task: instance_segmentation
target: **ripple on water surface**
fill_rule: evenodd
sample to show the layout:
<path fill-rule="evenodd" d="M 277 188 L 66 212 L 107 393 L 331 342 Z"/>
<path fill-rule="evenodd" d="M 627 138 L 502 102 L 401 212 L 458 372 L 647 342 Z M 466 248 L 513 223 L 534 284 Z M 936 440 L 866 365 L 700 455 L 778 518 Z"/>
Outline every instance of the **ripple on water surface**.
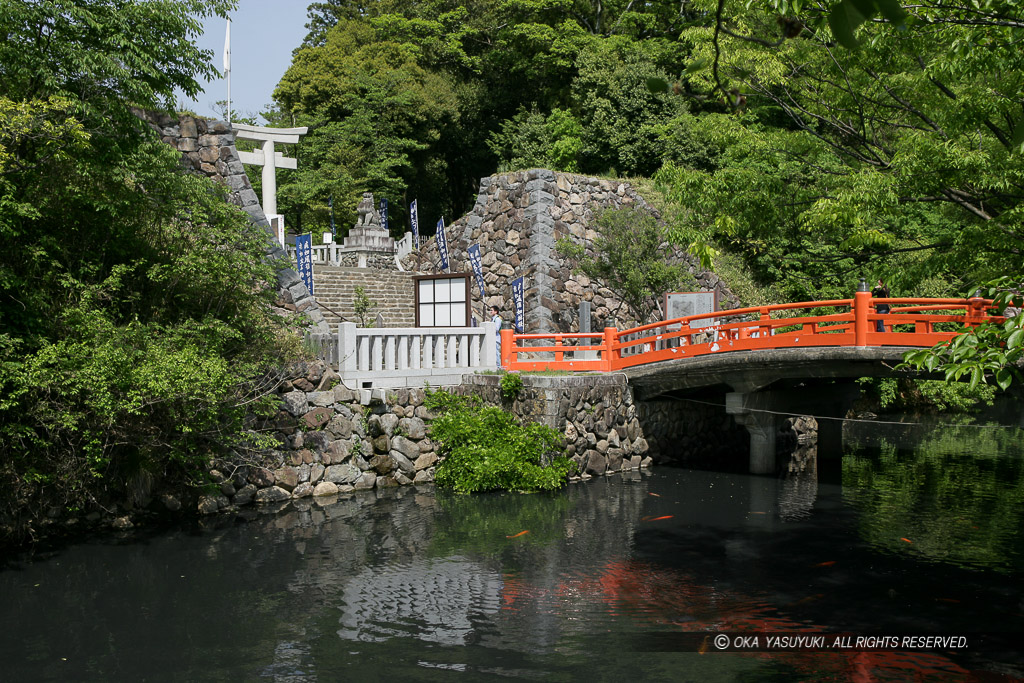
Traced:
<path fill-rule="evenodd" d="M 221 519 L 191 533 L 167 533 L 132 543 L 91 543 L 68 547 L 49 558 L 0 573 L 0 657 L 10 680 L 456 680 L 769 680 L 981 680 L 973 671 L 1021 673 L 1019 643 L 1024 631 L 1020 529 L 1024 513 L 1024 482 L 1014 438 L 963 434 L 952 440 L 931 429 L 904 443 L 892 438 L 851 436 L 847 457 L 776 477 L 662 468 L 645 475 L 601 478 L 556 494 L 451 496 L 430 487 L 348 496 L 332 501 L 302 502 L 242 524 Z M 985 636 L 977 652 L 716 652 L 710 638 L 719 633 L 931 634 Z"/>

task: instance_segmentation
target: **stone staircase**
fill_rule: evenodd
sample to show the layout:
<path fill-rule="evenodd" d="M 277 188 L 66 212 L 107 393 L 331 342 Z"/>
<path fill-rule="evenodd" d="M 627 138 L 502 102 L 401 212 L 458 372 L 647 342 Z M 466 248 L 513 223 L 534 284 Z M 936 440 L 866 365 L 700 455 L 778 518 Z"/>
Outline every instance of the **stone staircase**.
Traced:
<path fill-rule="evenodd" d="M 343 320 L 359 324 L 359 319 L 354 310 L 355 287 L 362 286 L 366 295 L 374 305 L 366 315 L 367 324 L 373 322 L 379 313 L 384 317 L 384 327 L 413 327 L 415 323 L 414 308 L 414 282 L 412 277 L 418 273 L 361 268 L 332 266 L 315 264 L 313 273 L 315 298 L 319 303 L 325 320 L 333 327 Z"/>

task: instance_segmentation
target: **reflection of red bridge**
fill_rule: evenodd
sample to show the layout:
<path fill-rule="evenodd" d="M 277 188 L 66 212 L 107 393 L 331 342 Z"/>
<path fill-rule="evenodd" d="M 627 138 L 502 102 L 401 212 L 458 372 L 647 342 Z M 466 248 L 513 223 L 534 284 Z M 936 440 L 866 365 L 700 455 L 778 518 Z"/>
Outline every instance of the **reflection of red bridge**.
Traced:
<path fill-rule="evenodd" d="M 598 628 L 625 618 L 632 619 L 637 639 L 630 641 L 644 650 L 649 642 L 652 651 L 696 652 L 713 657 L 737 657 L 776 661 L 792 672 L 792 680 L 853 681 L 859 682 L 920 680 L 963 681 L 983 680 L 1008 681 L 1010 677 L 966 670 L 944 653 L 878 649 L 814 648 L 773 651 L 767 647 L 746 653 L 734 648 L 727 654 L 719 653 L 713 642 L 714 634 L 727 633 L 759 638 L 758 645 L 766 645 L 765 634 L 798 636 L 828 634 L 827 643 L 832 643 L 843 625 L 815 624 L 801 618 L 799 604 L 824 597 L 813 594 L 789 606 L 777 607 L 763 599 L 726 588 L 698 583 L 684 572 L 634 560 L 611 561 L 584 576 L 566 572 L 555 587 L 539 586 L 506 574 L 502 591 L 502 610 L 522 610 L 535 613 L 552 613 L 564 618 L 586 616 L 589 624 L 594 617 Z M 750 667 L 751 676 L 771 671 Z"/>
<path fill-rule="evenodd" d="M 1003 321 L 987 311 L 992 301 L 980 298 L 962 299 L 889 298 L 872 300 L 870 292 L 860 291 L 851 299 L 793 303 L 729 310 L 674 319 L 625 330 L 610 328 L 598 333 L 515 334 L 509 330 L 502 330 L 502 365 L 509 370 L 564 370 L 609 372 L 657 362 L 747 350 L 788 349 L 818 347 L 928 347 L 951 339 L 964 330 L 988 321 Z M 889 313 L 876 313 L 875 305 L 881 303 L 890 304 Z M 835 312 L 813 314 L 823 309 L 831 309 Z M 885 331 L 875 331 L 879 321 Z"/>

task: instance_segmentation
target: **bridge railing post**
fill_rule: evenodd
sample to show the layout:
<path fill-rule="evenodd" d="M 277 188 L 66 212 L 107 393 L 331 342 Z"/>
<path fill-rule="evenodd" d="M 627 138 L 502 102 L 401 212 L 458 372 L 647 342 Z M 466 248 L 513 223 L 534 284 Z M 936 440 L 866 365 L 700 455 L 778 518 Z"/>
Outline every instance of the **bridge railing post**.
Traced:
<path fill-rule="evenodd" d="M 771 330 L 771 318 L 770 311 L 766 308 L 762 308 L 760 311 L 759 322 L 761 323 L 758 327 L 758 338 L 766 338 L 770 336 Z"/>
<path fill-rule="evenodd" d="M 514 342 L 513 338 L 514 334 L 513 330 L 509 329 L 500 329 L 501 347 L 501 366 L 506 370 L 510 370 L 513 357 L 513 346 Z M 518 359 L 517 353 L 514 358 Z"/>
<path fill-rule="evenodd" d="M 966 324 L 970 327 L 976 327 L 983 323 L 986 317 L 985 310 L 986 300 L 977 295 L 968 299 L 968 304 L 966 312 Z"/>
<path fill-rule="evenodd" d="M 872 296 L 864 279 L 862 279 L 857 292 L 855 293 L 852 306 L 854 321 L 854 337 L 855 345 L 860 347 L 867 346 L 867 335 L 870 328 L 868 317 L 873 307 L 871 302 Z"/>
<path fill-rule="evenodd" d="M 603 370 L 609 372 L 617 368 L 617 360 L 620 352 L 614 350 L 615 341 L 618 334 L 617 328 L 613 327 L 605 327 L 603 335 L 601 357 Z"/>

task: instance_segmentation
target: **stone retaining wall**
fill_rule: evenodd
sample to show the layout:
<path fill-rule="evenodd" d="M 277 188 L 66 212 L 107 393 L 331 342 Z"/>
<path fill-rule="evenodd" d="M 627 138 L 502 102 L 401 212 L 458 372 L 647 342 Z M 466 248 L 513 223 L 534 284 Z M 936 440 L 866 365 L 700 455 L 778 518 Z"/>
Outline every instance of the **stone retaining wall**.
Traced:
<path fill-rule="evenodd" d="M 339 266 L 352 268 L 359 267 L 360 258 L 362 257 L 365 262 L 365 268 L 372 270 L 397 271 L 397 266 L 394 254 L 374 252 L 352 252 L 339 254 Z M 377 276 L 376 272 L 363 275 L 370 279 Z M 408 301 L 408 305 L 411 307 L 412 303 Z"/>
<path fill-rule="evenodd" d="M 181 152 L 183 166 L 188 170 L 210 178 L 227 189 L 229 202 L 238 206 L 247 213 L 251 222 L 264 228 L 268 237 L 266 251 L 269 258 L 287 262 L 289 257 L 273 235 L 258 198 L 251 185 L 235 146 L 235 135 L 228 123 L 185 115 L 175 118 L 168 115 L 136 110 L 136 114 L 161 136 L 162 141 Z M 317 332 L 329 332 L 318 305 L 293 267 L 278 270 L 276 306 L 283 311 L 305 314 Z"/>
<path fill-rule="evenodd" d="M 445 228 L 449 247 L 450 272 L 473 272 L 465 250 L 473 244 L 480 244 L 487 298 L 484 304 L 498 306 L 504 320 L 511 320 L 511 281 L 523 275 L 525 284 L 525 333 L 579 332 L 578 309 L 581 301 L 592 302 L 592 330 L 599 330 L 614 319 L 620 330 L 637 324 L 613 291 L 572 270 L 571 264 L 556 253 L 557 240 L 567 238 L 587 246 L 591 257 L 593 240 L 597 237 L 596 214 L 605 209 L 635 206 L 648 211 L 660 221 L 660 216 L 628 182 L 534 169 L 482 178 L 478 197 L 472 211 Z M 739 302 L 726 284 L 713 273 L 701 270 L 693 257 L 666 243 L 663 247 L 670 261 L 684 262 L 702 290 L 717 292 L 722 308 L 735 308 Z M 439 262 L 436 242 L 430 239 L 417 251 L 405 257 L 402 265 L 409 270 L 429 270 Z M 482 310 L 478 288 L 473 285 L 474 311 Z"/>
<path fill-rule="evenodd" d="M 282 384 L 280 391 L 281 406 L 276 416 L 262 427 L 277 439 L 279 446 L 251 462 L 220 463 L 211 475 L 220 487 L 220 495 L 205 495 L 199 502 L 199 512 L 211 513 L 231 505 L 238 506 L 362 490 L 431 482 L 437 460 L 436 450 L 427 433 L 427 423 L 432 416 L 423 405 L 424 389 L 399 389 L 387 395 L 385 400 L 368 400 L 364 392 L 347 388 L 340 383 L 338 375 L 318 362 L 305 366 L 304 373 Z"/>
<path fill-rule="evenodd" d="M 734 417 L 725 413 L 724 399 L 721 405 L 711 402 L 678 399 L 672 400 L 638 401 L 638 418 L 643 427 L 655 464 L 681 464 L 691 460 L 722 457 L 737 458 L 741 454 L 745 463 L 749 447 L 749 436 L 744 427 L 736 423 Z"/>
<path fill-rule="evenodd" d="M 649 447 L 639 420 L 637 407 L 624 377 L 604 375 L 562 376 L 522 376 L 523 386 L 517 398 L 506 402 L 501 398 L 500 376 L 492 375 L 466 376 L 463 386 L 455 388 L 457 393 L 481 395 L 488 403 L 504 406 L 522 419 L 544 424 L 562 433 L 565 441 L 565 454 L 575 462 L 583 478 L 649 467 L 652 461 L 648 453 Z"/>
<path fill-rule="evenodd" d="M 430 422 L 435 416 L 424 406 L 425 389 L 351 390 L 339 382 L 337 374 L 318 363 L 302 366 L 302 373 L 280 387 L 280 408 L 275 417 L 261 427 L 273 435 L 280 445 L 252 462 L 219 463 L 211 475 L 221 492 L 204 496 L 197 502 L 200 512 L 209 514 L 228 507 L 433 482 L 440 456 L 430 436 Z M 681 401 L 635 402 L 623 375 L 522 376 L 523 385 L 516 399 L 502 399 L 499 375 L 468 375 L 454 393 L 480 396 L 486 403 L 500 406 L 523 420 L 545 424 L 564 435 L 564 453 L 578 465 L 577 479 L 634 471 L 659 463 L 678 462 L 701 456 L 745 456 L 748 442 L 744 432 L 721 407 Z"/>

